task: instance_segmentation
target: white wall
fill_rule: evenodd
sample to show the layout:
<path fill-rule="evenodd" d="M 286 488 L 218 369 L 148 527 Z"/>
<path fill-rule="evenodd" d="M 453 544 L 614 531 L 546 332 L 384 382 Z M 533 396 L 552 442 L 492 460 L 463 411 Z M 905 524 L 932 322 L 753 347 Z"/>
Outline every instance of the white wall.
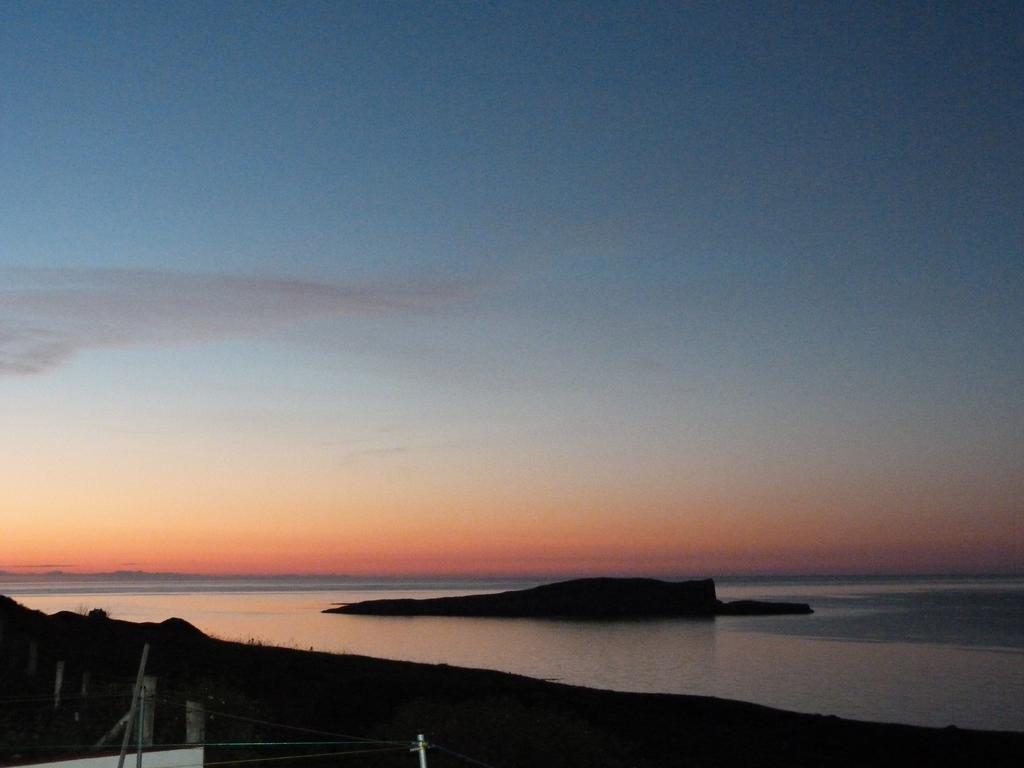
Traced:
<path fill-rule="evenodd" d="M 142 758 L 142 768 L 202 768 L 204 761 L 204 747 L 144 752 Z M 33 763 L 33 768 L 118 768 L 119 754 L 39 763 Z M 129 752 L 125 759 L 124 768 L 136 768 L 136 752 Z"/>

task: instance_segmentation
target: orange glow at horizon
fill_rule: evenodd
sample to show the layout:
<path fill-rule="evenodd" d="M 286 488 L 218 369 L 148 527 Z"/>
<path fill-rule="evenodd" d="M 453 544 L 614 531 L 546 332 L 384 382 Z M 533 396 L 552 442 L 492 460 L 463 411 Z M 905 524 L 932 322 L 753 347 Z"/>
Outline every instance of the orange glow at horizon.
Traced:
<path fill-rule="evenodd" d="M 436 522 L 443 515 L 390 512 L 295 515 L 294 510 L 263 509 L 260 513 L 181 516 L 150 513 L 142 522 L 126 513 L 90 514 L 84 519 L 44 512 L 9 526 L 0 545 L 0 570 L 37 564 L 65 564 L 62 570 L 80 572 L 131 570 L 223 574 L 481 575 L 798 573 L 949 572 L 960 570 L 1013 570 L 1023 559 L 1015 538 L 1003 534 L 1016 523 L 1010 515 L 1002 517 L 1005 527 L 978 528 L 971 536 L 939 532 L 927 540 L 917 538 L 913 525 L 864 520 L 855 525 L 827 515 L 764 514 L 762 510 L 682 510 L 672 514 L 633 515 L 617 510 L 593 511 L 587 519 L 550 510 L 517 516 L 502 508 L 486 514 L 449 514 L 445 525 Z"/>
<path fill-rule="evenodd" d="M 2 457 L 9 478 L 0 489 L 3 534 L 0 538 L 0 570 L 24 572 L 32 565 L 60 564 L 67 571 L 139 570 L 221 574 L 288 573 L 378 575 L 652 574 L 946 572 L 1019 570 L 1024 560 L 1024 534 L 1017 501 L 1024 493 L 1020 479 L 1006 482 L 998 491 L 934 474 L 911 478 L 793 474 L 768 481 L 755 474 L 733 475 L 713 464 L 674 475 L 662 467 L 599 474 L 592 465 L 499 462 L 492 456 L 428 454 L 341 466 L 287 444 L 251 444 L 233 436 L 198 444 L 186 438 L 138 445 L 131 436 L 112 439 L 100 450 L 91 450 L 87 425 L 70 425 L 60 435 L 25 441 Z"/>

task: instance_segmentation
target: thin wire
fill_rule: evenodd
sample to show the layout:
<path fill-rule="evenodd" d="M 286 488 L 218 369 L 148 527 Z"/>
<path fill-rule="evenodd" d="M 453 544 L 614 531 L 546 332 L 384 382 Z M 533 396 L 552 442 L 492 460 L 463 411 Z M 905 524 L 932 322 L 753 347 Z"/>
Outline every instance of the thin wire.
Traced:
<path fill-rule="evenodd" d="M 389 744 L 395 745 L 408 743 L 391 740 L 383 740 L 310 728 L 269 721 L 255 718 L 212 710 L 204 709 L 205 714 L 246 722 L 319 735 L 330 736 L 343 739 L 348 739 L 364 743 Z M 158 698 L 158 701 L 177 707 L 187 708 L 186 704 L 167 699 Z"/>
<path fill-rule="evenodd" d="M 53 711 L 51 707 L 24 707 L 0 709 L 0 716 L 12 720 L 16 720 L 20 717 L 25 717 L 33 713 L 43 713 L 47 711 Z"/>
<path fill-rule="evenodd" d="M 439 750 L 446 753 L 482 768 L 495 768 L 494 766 L 437 744 L 430 743 L 430 748 Z"/>
<path fill-rule="evenodd" d="M 294 755 L 265 758 L 249 758 L 221 761 L 204 761 L 201 767 L 236 765 L 266 762 L 278 762 L 282 761 L 346 756 L 350 755 L 404 751 L 408 750 L 407 746 L 393 747 L 378 747 L 367 749 L 341 751 L 308 755 Z M 198 764 L 193 762 L 164 767 L 166 768 L 197 768 Z"/>
<path fill-rule="evenodd" d="M 409 749 L 408 745 L 402 746 L 376 747 L 368 749 L 336 751 L 332 752 L 271 757 L 251 758 L 217 761 L 203 761 L 202 766 L 195 762 L 185 763 L 164 767 L 167 768 L 204 768 L 208 766 L 222 766 L 269 762 L 279 762 L 283 761 L 348 756 L 348 755 L 405 751 Z"/>
<path fill-rule="evenodd" d="M 89 694 L 85 695 L 79 694 L 61 695 L 60 702 L 95 699 L 98 700 L 102 699 L 129 698 L 131 695 L 123 692 L 116 694 Z M 0 705 L 11 703 L 18 703 L 38 701 L 51 701 L 55 698 L 52 693 L 47 695 L 29 696 L 15 697 L 17 696 L 4 697 L 0 697 Z"/>
<path fill-rule="evenodd" d="M 191 744 L 185 743 L 153 745 L 155 747 L 177 747 L 202 746 L 211 748 L 244 747 L 276 747 L 280 746 L 289 747 L 314 746 L 333 746 L 366 744 L 367 740 L 357 741 L 308 741 L 282 742 L 269 741 L 247 742 L 242 741 L 236 742 L 205 742 L 201 744 Z M 395 745 L 403 744 L 406 742 L 379 742 L 379 743 Z"/>
<path fill-rule="evenodd" d="M 204 762 L 204 766 L 233 765 L 257 762 L 275 762 L 279 761 L 343 756 L 355 754 L 380 753 L 387 752 L 405 751 L 410 747 L 406 746 L 397 747 L 391 746 L 389 747 L 377 747 L 369 749 L 339 751 L 328 753 L 320 753 L 309 755 L 298 755 L 263 758 L 254 758 L 224 761 Z"/>
<path fill-rule="evenodd" d="M 278 747 L 329 746 L 356 745 L 366 744 L 366 741 L 314 741 L 292 742 L 195 742 L 165 743 L 146 745 L 147 750 L 152 750 L 178 748 L 227 748 Z M 33 750 L 74 751 L 84 750 L 95 751 L 113 751 L 110 744 L 101 745 L 91 744 L 51 744 L 47 745 L 4 745 L 4 749 L 16 751 Z M 397 744 L 400 742 L 383 742 L 382 743 Z"/>
<path fill-rule="evenodd" d="M 65 716 L 71 711 L 71 707 L 65 707 L 55 708 L 52 703 L 46 704 L 42 702 L 37 702 L 31 705 L 12 707 L 0 707 L 0 715 L 6 715 L 15 713 L 34 712 L 50 712 L 57 716 Z M 80 712 L 80 714 L 92 716 L 100 716 L 99 712 Z"/>

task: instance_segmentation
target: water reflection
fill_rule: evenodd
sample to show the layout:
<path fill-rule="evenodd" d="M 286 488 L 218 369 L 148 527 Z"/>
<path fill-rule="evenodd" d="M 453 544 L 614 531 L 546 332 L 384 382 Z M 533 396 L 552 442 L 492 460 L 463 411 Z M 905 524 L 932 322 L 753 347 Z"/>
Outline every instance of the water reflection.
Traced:
<path fill-rule="evenodd" d="M 716 622 L 709 620 L 656 620 L 639 622 L 579 621 L 540 619 L 511 619 L 420 617 L 381 617 L 338 615 L 326 617 L 333 623 L 322 643 L 339 642 L 345 651 L 434 663 L 445 663 L 515 672 L 538 678 L 624 690 L 664 691 L 668 680 L 692 680 L 705 675 L 715 660 Z"/>
<path fill-rule="evenodd" d="M 1024 730 L 1020 693 L 1024 688 L 1024 646 L 1020 589 L 937 586 L 900 590 L 889 584 L 724 585 L 720 591 L 726 598 L 796 599 L 811 602 L 817 611 L 813 616 L 729 617 L 628 622 L 425 617 L 378 617 L 319 613 L 330 604 L 382 596 L 378 588 L 265 590 L 217 591 L 118 591 L 112 588 L 63 594 L 49 591 L 16 596 L 24 604 L 46 611 L 103 607 L 116 618 L 156 622 L 177 615 L 216 636 L 329 651 L 502 670 L 550 680 L 620 690 L 699 694 L 741 699 L 789 709 L 858 718 L 923 724 Z M 387 593 L 397 598 L 467 594 L 467 589 L 404 589 Z M 988 648 L 1001 644 L 1012 652 L 994 652 Z"/>

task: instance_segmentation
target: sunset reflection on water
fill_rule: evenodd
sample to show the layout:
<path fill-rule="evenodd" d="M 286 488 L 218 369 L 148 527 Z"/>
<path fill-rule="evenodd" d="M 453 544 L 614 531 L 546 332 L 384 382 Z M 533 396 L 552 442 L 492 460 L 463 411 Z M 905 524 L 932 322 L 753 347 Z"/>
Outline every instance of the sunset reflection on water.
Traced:
<path fill-rule="evenodd" d="M 962 641 L 956 643 L 955 626 L 935 642 L 899 640 L 898 632 L 915 634 L 935 623 L 934 608 L 964 600 L 964 585 L 892 585 L 778 584 L 724 585 L 719 591 L 728 598 L 755 596 L 809 599 L 817 610 L 813 616 L 721 617 L 714 619 L 653 619 L 633 622 L 429 617 L 379 617 L 320 613 L 331 604 L 383 597 L 421 597 L 470 593 L 465 589 L 309 589 L 232 591 L 224 587 L 184 585 L 178 593 L 161 584 L 150 590 L 125 591 L 108 584 L 98 590 L 82 583 L 72 592 L 0 583 L 0 588 L 28 606 L 48 612 L 103 607 L 116 619 L 157 622 L 176 615 L 221 638 L 412 661 L 494 669 L 572 684 L 619 690 L 706 695 L 745 700 L 782 708 L 854 718 L 929 725 L 1024 730 L 1024 712 L 1018 697 L 1024 686 L 1024 644 L 1010 647 L 1020 616 L 1005 618 L 990 635 L 1004 640 L 1000 648 L 978 642 L 985 627 L 961 627 Z M 972 593 L 976 600 L 1020 598 L 1019 581 Z M 919 616 L 898 606 L 920 605 Z M 907 603 L 907 594 L 928 597 Z"/>

